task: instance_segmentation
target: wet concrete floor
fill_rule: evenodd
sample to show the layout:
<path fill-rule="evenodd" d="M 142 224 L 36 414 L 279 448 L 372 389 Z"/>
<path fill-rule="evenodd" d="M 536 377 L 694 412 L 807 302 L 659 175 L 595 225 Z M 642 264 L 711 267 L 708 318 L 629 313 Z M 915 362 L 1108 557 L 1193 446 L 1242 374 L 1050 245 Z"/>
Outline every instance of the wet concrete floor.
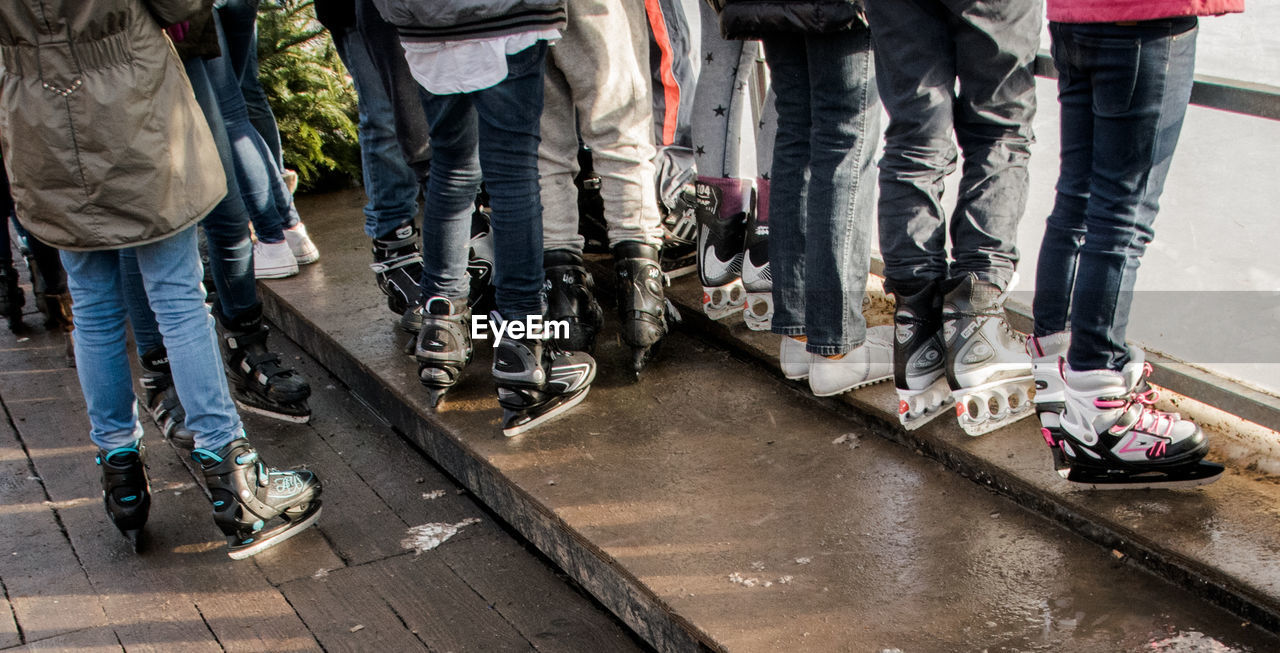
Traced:
<path fill-rule="evenodd" d="M 503 439 L 483 342 L 462 380 L 433 419 L 472 459 L 449 470 L 457 476 L 470 464 L 494 471 L 583 543 L 580 552 L 602 557 L 617 573 L 602 581 L 619 587 L 592 591 L 611 608 L 610 591 L 648 595 L 707 646 L 736 651 L 978 651 L 1279 650 L 1277 639 L 1191 595 L 897 444 L 886 442 L 855 422 L 818 408 L 755 364 L 736 358 L 718 347 L 679 333 L 670 336 L 660 361 L 636 384 L 623 370 L 624 354 L 607 324 L 599 350 L 601 373 L 586 402 L 565 417 L 519 438 Z M 287 312 L 319 329 L 361 363 L 361 371 L 424 411 L 414 361 L 402 353 L 403 340 L 373 283 L 357 191 L 300 200 L 300 208 L 324 257 L 297 277 L 268 284 Z"/>

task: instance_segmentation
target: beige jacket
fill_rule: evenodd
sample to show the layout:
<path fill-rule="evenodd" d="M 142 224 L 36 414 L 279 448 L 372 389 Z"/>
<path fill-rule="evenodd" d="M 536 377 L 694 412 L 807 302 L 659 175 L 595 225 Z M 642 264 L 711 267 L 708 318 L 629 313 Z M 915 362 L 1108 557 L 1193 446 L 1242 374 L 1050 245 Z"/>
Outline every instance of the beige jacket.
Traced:
<path fill-rule="evenodd" d="M 179 22 L 209 8 L 210 0 L 2 0 L 0 8 L 0 141 L 20 221 L 40 240 L 66 250 L 114 249 L 159 240 L 188 227 L 208 213 L 225 194 L 226 182 L 212 137 L 180 62 L 160 25 Z"/>

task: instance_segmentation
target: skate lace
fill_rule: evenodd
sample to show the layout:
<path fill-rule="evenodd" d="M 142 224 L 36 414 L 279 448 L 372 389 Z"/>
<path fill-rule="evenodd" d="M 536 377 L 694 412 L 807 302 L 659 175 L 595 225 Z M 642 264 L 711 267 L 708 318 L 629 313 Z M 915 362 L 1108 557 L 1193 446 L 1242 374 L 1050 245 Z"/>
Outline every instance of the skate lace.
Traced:
<path fill-rule="evenodd" d="M 1149 363 L 1145 363 L 1139 386 L 1146 388 L 1140 391 L 1135 389 L 1124 400 L 1104 399 L 1095 400 L 1095 405 L 1104 409 L 1120 408 L 1125 411 L 1136 405 L 1140 410 L 1137 420 L 1128 426 L 1118 423 L 1110 428 L 1113 433 L 1120 433 L 1132 429 L 1154 436 L 1159 439 L 1148 448 L 1148 453 L 1151 458 L 1162 456 L 1165 452 L 1176 422 L 1180 419 L 1178 415 L 1156 410 L 1153 405 L 1159 400 L 1160 394 L 1158 390 L 1147 384 L 1145 380 L 1151 373 L 1152 367 Z"/>

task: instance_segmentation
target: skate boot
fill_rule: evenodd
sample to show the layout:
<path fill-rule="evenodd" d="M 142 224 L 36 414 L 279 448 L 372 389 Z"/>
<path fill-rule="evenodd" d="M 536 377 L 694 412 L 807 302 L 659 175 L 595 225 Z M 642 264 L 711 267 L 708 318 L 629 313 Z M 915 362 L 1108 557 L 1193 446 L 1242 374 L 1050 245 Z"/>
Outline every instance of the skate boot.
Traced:
<path fill-rule="evenodd" d="M 430 404 L 434 407 L 438 405 L 445 393 L 457 383 L 463 369 L 471 360 L 473 351 L 470 333 L 472 312 L 463 299 L 453 300 L 442 297 L 432 297 L 425 302 L 423 325 L 416 340 L 415 357 L 419 365 L 419 379 L 427 389 Z"/>
<path fill-rule="evenodd" d="M 661 250 L 660 266 L 663 272 L 671 279 L 678 278 L 697 270 L 697 244 L 698 230 L 696 186 L 692 183 L 684 185 L 677 195 L 672 208 L 660 202 L 659 207 L 662 212 L 663 244 Z"/>
<path fill-rule="evenodd" d="M 838 358 L 817 355 L 813 356 L 809 373 L 810 389 L 816 397 L 831 396 L 891 379 L 894 375 L 893 350 L 893 328 L 886 326 L 868 328 L 862 345 Z"/>
<path fill-rule="evenodd" d="M 139 550 L 141 542 L 140 535 L 149 513 L 150 501 L 149 481 L 145 464 L 145 449 L 139 439 L 133 445 L 107 451 L 99 449 L 95 460 L 102 472 L 103 499 L 107 514 L 116 526 L 130 542 L 135 552 Z"/>
<path fill-rule="evenodd" d="M 495 253 L 489 209 L 479 205 L 472 215 L 472 226 L 468 249 L 467 271 L 470 283 L 469 304 L 473 311 L 482 313 L 492 305 L 494 293 L 493 277 Z"/>
<path fill-rule="evenodd" d="M 64 344 L 67 367 L 75 367 L 74 331 L 71 293 L 64 288 L 60 293 L 37 293 L 37 304 L 45 319 L 44 324 L 47 330 L 62 332 L 64 339 Z"/>
<path fill-rule="evenodd" d="M 1067 481 L 1099 489 L 1164 488 L 1192 487 L 1216 481 L 1223 471 L 1223 466 L 1201 460 L 1209 450 L 1208 440 L 1198 426 L 1177 414 L 1157 411 L 1151 408 L 1159 393 L 1145 382 L 1151 370 L 1141 350 L 1129 348 L 1129 361 L 1120 372 L 1105 369 L 1077 372 L 1064 365 L 1065 409 L 1061 418 L 1063 437 L 1059 443 L 1068 468 L 1059 472 Z"/>
<path fill-rule="evenodd" d="M 185 426 L 185 411 L 179 399 L 172 377 L 166 350 L 163 346 L 158 346 L 141 355 L 141 363 L 143 371 L 140 381 L 143 389 L 142 403 L 164 437 L 182 449 L 189 450 L 194 447 L 194 433 Z"/>
<path fill-rule="evenodd" d="M 912 294 L 895 291 L 894 376 L 899 401 L 898 416 L 906 430 L 915 430 L 947 411 L 954 405 L 945 374 L 946 352 L 942 335 L 942 297 L 936 283 L 932 283 Z"/>
<path fill-rule="evenodd" d="M 1070 333 L 1064 331 L 1040 337 L 1028 337 L 1026 347 L 1032 362 L 1035 387 L 1034 404 L 1041 426 L 1041 433 L 1053 455 L 1055 470 L 1061 472 L 1069 467 L 1059 444 L 1062 438 L 1060 422 L 1065 400 L 1065 389 L 1062 373 L 1070 343 Z"/>
<path fill-rule="evenodd" d="M 243 437 L 232 441 L 218 450 L 194 449 L 191 458 L 200 465 L 213 506 L 213 516 L 216 524 L 228 538 L 228 555 L 233 559 L 242 559 L 259 553 L 288 539 L 315 522 L 321 511 L 321 482 L 308 470 L 284 471 L 267 468 L 252 445 Z"/>
<path fill-rule="evenodd" d="M 718 320 L 743 310 L 745 302 L 745 291 L 741 278 L 750 182 L 740 179 L 700 177 L 696 187 L 696 212 L 698 223 L 698 239 L 697 250 L 699 274 L 704 291 L 702 302 L 705 314 L 713 320 Z"/>
<path fill-rule="evenodd" d="M 768 213 L 769 180 L 759 179 L 754 202 L 754 210 L 750 212 L 746 228 L 742 274 L 742 280 L 746 295 L 746 306 L 743 314 L 744 320 L 749 329 L 757 331 L 769 331 L 773 312 L 772 291 L 772 281 L 768 257 L 769 230 Z"/>
<path fill-rule="evenodd" d="M 659 253 L 656 247 L 636 241 L 623 241 L 613 247 L 621 340 L 632 350 L 632 370 L 637 377 L 656 354 L 662 339 L 668 331 L 668 319 L 674 316 L 674 309 L 667 301 L 664 294 L 665 278 L 659 264 Z"/>
<path fill-rule="evenodd" d="M 25 294 L 19 284 L 19 276 L 17 270 L 10 264 L 0 264 L 0 312 L 7 320 L 9 330 L 15 333 L 21 332 L 24 328 L 22 320 L 22 310 L 25 304 Z M 0 228 L 8 228 L 7 224 L 0 226 Z"/>
<path fill-rule="evenodd" d="M 502 431 L 507 438 L 519 435 L 564 413 L 585 399 L 596 373 L 596 362 L 585 352 L 564 352 L 541 340 L 511 338 L 504 335 L 495 351 L 492 373 L 496 383 L 499 403 L 504 410 Z M 501 317 L 493 311 L 490 322 L 501 322 Z"/>
<path fill-rule="evenodd" d="M 397 315 L 403 315 L 412 307 L 419 303 L 419 281 L 422 270 L 422 260 L 419 248 L 420 233 L 413 223 L 407 223 L 397 229 L 385 239 L 376 239 L 372 240 L 374 263 L 370 265 L 374 273 L 377 286 L 387 297 L 388 308 Z"/>
<path fill-rule="evenodd" d="M 593 295 L 594 281 L 584 268 L 581 255 L 571 250 L 555 249 L 544 251 L 547 304 L 546 321 L 562 321 L 568 324 L 567 337 L 555 340 L 553 344 L 567 351 L 583 351 L 589 353 L 594 351 L 596 336 L 603 323 L 603 311 Z"/>
<path fill-rule="evenodd" d="M 238 406 L 244 410 L 280 420 L 297 423 L 307 423 L 310 419 L 311 411 L 306 401 L 310 394 L 310 387 L 306 380 L 295 371 L 282 366 L 280 356 L 266 349 L 269 330 L 262 317 L 262 309 L 260 304 L 231 319 L 221 319 L 227 352 L 226 365 L 232 396 Z"/>
<path fill-rule="evenodd" d="M 1031 392 L 1033 385 L 1032 365 L 1026 354 L 1025 337 L 1011 329 L 1005 320 L 1003 305 L 1005 294 L 994 284 L 978 280 L 975 274 L 969 274 L 945 296 L 943 308 L 943 331 L 947 349 L 946 362 L 947 379 L 956 405 L 956 414 L 961 427 L 971 436 L 977 436 L 1000 428 L 1032 414 Z"/>

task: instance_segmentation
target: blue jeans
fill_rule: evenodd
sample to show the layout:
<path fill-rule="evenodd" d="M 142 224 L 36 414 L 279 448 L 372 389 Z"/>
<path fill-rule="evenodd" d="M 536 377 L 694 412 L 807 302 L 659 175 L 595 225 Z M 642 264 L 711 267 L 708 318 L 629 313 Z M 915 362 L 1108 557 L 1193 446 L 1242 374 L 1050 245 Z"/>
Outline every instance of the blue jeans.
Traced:
<path fill-rule="evenodd" d="M 359 117 L 358 132 L 362 163 L 364 188 L 369 200 L 364 209 L 366 234 L 372 238 L 388 237 L 400 226 L 412 222 L 416 214 L 419 186 L 415 175 L 406 162 L 397 140 L 393 108 L 364 40 L 357 29 L 346 29 L 332 35 L 338 53 L 351 76 L 357 93 Z"/>
<path fill-rule="evenodd" d="M 1125 335 L 1140 258 L 1154 235 L 1152 226 L 1191 95 L 1195 60 L 1196 18 L 1188 17 L 1127 25 L 1050 23 L 1054 60 L 1059 76 L 1059 99 L 1061 106 L 1061 165 L 1054 208 L 1047 221 L 1037 269 L 1037 287 L 1033 306 L 1036 336 L 1066 330 L 1069 318 L 1072 340 L 1067 362 L 1076 370 L 1121 369 L 1127 361 Z"/>
<path fill-rule="evenodd" d="M 470 287 L 466 269 L 474 203 L 482 176 L 490 197 L 495 255 L 494 272 L 495 302 L 503 318 L 515 320 L 543 312 L 542 214 L 538 169 L 539 125 L 543 100 L 543 73 L 547 47 L 544 40 L 508 57 L 508 77 L 493 87 L 470 93 L 433 95 L 422 89 L 421 97 L 430 127 L 431 162 L 423 224 L 423 272 L 421 286 L 424 297 L 441 296 L 453 299 L 468 297 Z"/>
<path fill-rule="evenodd" d="M 887 291 L 912 293 L 935 281 L 954 280 L 973 274 L 1004 289 L 1013 276 L 1018 257 L 1016 246 L 1017 228 L 1025 209 L 1029 183 L 1028 169 L 1035 103 L 1035 82 L 1031 66 L 1038 49 L 1043 3 L 1039 0 L 875 0 L 865 5 L 875 43 L 879 91 L 890 118 L 880 170 L 879 235 Z M 946 253 L 947 223 L 942 206 L 944 177 L 956 169 L 957 153 L 953 135 L 963 154 L 963 171 L 950 224 L 951 262 Z"/>
<path fill-rule="evenodd" d="M 275 157 L 250 120 L 250 116 L 241 88 L 240 78 L 234 70 L 219 12 L 214 12 L 214 22 L 218 27 L 219 41 L 223 56 L 206 61 L 206 69 L 217 98 L 232 148 L 235 176 L 258 238 L 265 242 L 274 243 L 284 241 L 283 230 L 298 224 L 299 218 Z"/>
<path fill-rule="evenodd" d="M 393 110 L 396 137 L 405 159 L 414 172 L 421 185 L 425 185 L 425 179 L 430 163 L 429 128 L 419 96 L 418 85 L 409 68 L 396 28 L 385 20 L 374 5 L 373 0 L 356 0 L 355 7 L 358 30 L 362 37 L 371 60 L 378 73 Z"/>
<path fill-rule="evenodd" d="M 169 354 L 175 385 L 188 417 L 186 423 L 196 434 L 195 447 L 216 449 L 244 434 L 241 422 L 230 397 L 211 317 L 204 305 L 204 293 L 199 284 L 203 275 L 196 244 L 196 231 L 192 227 L 163 240 L 134 248 L 152 310 L 155 314 Z M 113 250 L 82 252 L 65 251 L 61 254 L 73 300 L 77 369 L 88 412 L 92 441 L 105 451 L 133 444 L 141 435 L 126 348 L 125 308 L 120 277 L 119 251 Z"/>
<path fill-rule="evenodd" d="M 207 239 L 210 269 L 217 292 L 219 310 L 228 318 L 259 304 L 253 267 L 252 244 L 249 228 L 250 216 L 242 195 L 235 171 L 234 156 L 226 126 L 221 114 L 217 97 L 208 74 L 208 67 L 217 63 L 200 58 L 193 58 L 184 62 L 184 67 L 190 80 L 197 100 L 210 127 L 227 180 L 227 194 L 201 222 Z"/>
<path fill-rule="evenodd" d="M 226 46 L 222 53 L 230 59 L 234 73 L 239 80 L 243 97 L 245 101 L 250 122 L 262 137 L 275 163 L 280 170 L 284 169 L 280 136 L 277 123 L 265 92 L 259 80 L 257 16 L 260 0 L 224 0 L 218 11 L 226 36 Z"/>
<path fill-rule="evenodd" d="M 843 354 L 864 343 L 866 326 L 861 309 L 869 266 L 875 174 L 872 160 L 879 133 L 879 106 L 870 33 L 865 27 L 831 34 L 781 35 L 764 39 L 766 60 L 771 72 L 778 114 L 777 132 L 772 163 L 768 212 L 770 227 L 769 258 L 773 281 L 774 312 L 771 331 L 784 335 L 807 335 L 807 351 L 821 355 Z"/>

